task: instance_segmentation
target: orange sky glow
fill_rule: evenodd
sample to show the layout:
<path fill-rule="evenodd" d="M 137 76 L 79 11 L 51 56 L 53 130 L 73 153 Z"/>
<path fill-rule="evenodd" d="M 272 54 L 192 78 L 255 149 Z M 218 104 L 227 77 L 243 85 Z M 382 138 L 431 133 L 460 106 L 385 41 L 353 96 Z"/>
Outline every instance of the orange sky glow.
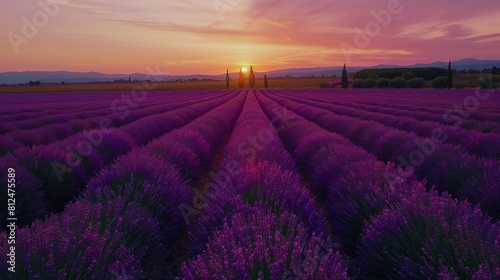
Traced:
<path fill-rule="evenodd" d="M 353 66 L 392 64 L 404 65 L 469 58 L 488 59 L 500 59 L 500 34 L 498 27 L 500 16 L 500 0 L 475 1 L 354 0 L 350 1 L 320 0 L 316 1 L 296 0 L 283 1 L 273 0 L 184 0 L 180 1 L 148 0 L 138 1 L 98 0 L 42 0 L 38 1 L 8 1 L 1 9 L 0 72 L 21 71 L 70 71 L 83 72 L 94 71 L 106 73 L 144 73 L 146 68 L 159 65 L 164 74 L 223 74 L 228 67 L 231 72 L 237 72 L 243 66 L 253 66 L 256 71 L 301 67 L 340 66 L 345 62 Z"/>

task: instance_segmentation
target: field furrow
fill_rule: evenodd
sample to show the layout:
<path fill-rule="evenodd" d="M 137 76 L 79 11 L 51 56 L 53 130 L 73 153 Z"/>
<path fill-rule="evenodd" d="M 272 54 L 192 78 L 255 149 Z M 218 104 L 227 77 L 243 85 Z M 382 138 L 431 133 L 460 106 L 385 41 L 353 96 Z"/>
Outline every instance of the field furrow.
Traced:
<path fill-rule="evenodd" d="M 0 142 L 4 144 L 0 151 L 0 156 L 10 151 L 24 147 L 31 147 L 37 145 L 44 145 L 57 140 L 62 140 L 84 130 L 88 130 L 97 129 L 105 124 L 109 127 L 118 128 L 122 126 L 145 117 L 170 111 L 182 108 L 196 102 L 203 102 L 222 96 L 227 93 L 221 93 L 213 96 L 187 100 L 178 102 L 170 101 L 168 103 L 160 105 L 153 104 L 144 108 L 136 108 L 122 107 L 119 112 L 110 112 L 109 107 L 105 114 L 89 114 L 84 118 L 79 118 L 82 116 L 70 115 L 64 116 L 65 123 L 51 124 L 31 129 L 18 129 L 0 136 Z M 16 125 L 16 123 L 11 124 Z"/>
<path fill-rule="evenodd" d="M 432 112 L 428 112 L 422 107 L 416 108 L 408 106 L 387 107 L 386 103 L 381 103 L 379 99 L 375 98 L 371 101 L 367 98 L 355 97 L 345 97 L 345 94 L 339 93 L 332 96 L 320 91 L 313 91 L 299 92 L 290 90 L 286 90 L 287 95 L 301 97 L 313 101 L 335 105 L 339 105 L 351 107 L 357 109 L 369 111 L 373 113 L 380 113 L 400 117 L 411 117 L 423 122 L 428 121 L 436 122 L 448 126 L 455 126 L 470 130 L 476 130 L 482 132 L 489 132 L 491 131 L 500 132 L 500 127 L 497 121 L 488 120 L 482 117 L 489 113 L 470 112 L 465 108 L 459 105 L 465 101 L 468 96 L 459 96 L 438 107 Z M 468 108 L 477 110 L 487 106 L 486 102 L 482 102 L 478 108 L 472 102 Z M 470 117 L 475 114 L 479 114 L 478 120 Z M 497 119 L 497 117 L 489 114 L 489 119 Z M 500 108 L 496 108 L 497 113 Z"/>
<path fill-rule="evenodd" d="M 440 194 L 432 189 L 428 191 L 422 182 L 418 182 L 410 171 L 379 161 L 366 151 L 356 146 L 340 135 L 332 133 L 299 116 L 290 121 L 276 123 L 275 128 L 284 127 L 279 136 L 289 149 L 295 151 L 294 156 L 301 169 L 308 173 L 313 181 L 312 188 L 314 194 L 324 202 L 327 218 L 342 247 L 351 257 L 356 265 L 352 274 L 362 279 L 381 279 L 387 277 L 400 278 L 407 264 L 396 261 L 393 256 L 400 258 L 414 256 L 410 262 L 414 265 L 419 265 L 428 269 L 423 274 L 431 278 L 437 278 L 441 269 L 456 269 L 456 273 L 467 275 L 471 273 L 470 267 L 464 268 L 456 265 L 454 261 L 447 259 L 446 251 L 435 251 L 436 259 L 420 259 L 421 250 L 432 250 L 437 246 L 444 246 L 452 248 L 460 244 L 461 250 L 453 251 L 454 255 L 476 264 L 473 269 L 484 267 L 490 271 L 497 265 L 488 263 L 495 263 L 498 253 L 493 241 L 500 232 L 500 226 L 467 202 L 458 202 L 447 194 Z M 257 97 L 269 119 L 278 117 L 275 112 L 282 112 L 283 107 L 263 94 Z M 460 225 L 465 223 L 468 227 L 465 232 Z M 482 233 L 494 238 L 483 238 Z M 479 250 L 476 244 L 481 244 Z"/>
<path fill-rule="evenodd" d="M 364 110 L 355 110 L 351 108 L 318 102 L 310 101 L 305 98 L 290 97 L 278 92 L 273 92 L 280 96 L 299 103 L 304 104 L 330 111 L 336 115 L 351 117 L 374 122 L 390 127 L 418 135 L 425 138 L 434 138 L 435 133 L 446 135 L 446 143 L 460 146 L 471 155 L 489 158 L 500 159 L 500 153 L 495 147 L 500 146 L 500 133 L 485 133 L 467 130 L 459 127 L 452 127 L 438 124 L 434 122 L 420 121 L 408 117 L 404 119 L 398 116 L 389 115 L 378 113 L 374 113 Z"/>
<path fill-rule="evenodd" d="M 445 191 L 460 199 L 481 204 L 481 208 L 494 217 L 499 218 L 500 210 L 497 202 L 500 197 L 500 192 L 494 191 L 500 189 L 499 182 L 494 179 L 499 177 L 499 162 L 496 160 L 474 157 L 461 148 L 445 143 L 445 135 L 441 133 L 433 138 L 422 138 L 414 134 L 387 127 L 383 125 L 350 117 L 336 115 L 330 111 L 295 102 L 288 99 L 273 95 L 268 93 L 267 96 L 289 109 L 328 130 L 339 134 L 373 154 L 380 160 L 387 162 L 392 162 L 404 168 L 412 168 L 419 180 L 426 180 L 429 186 L 435 186 L 440 191 Z"/>
<path fill-rule="evenodd" d="M 456 125 L 444 119 L 442 114 L 475 91 L 334 89 L 262 89 L 252 88 L 191 91 L 151 91 L 140 103 L 120 99 L 125 92 L 7 94 L 0 113 L 0 171 L 0 180 L 10 185 L 15 171 L 15 208 L 12 212 L 0 211 L 0 225 L 6 228 L 9 216 L 16 216 L 16 275 L 7 273 L 10 248 L 8 231 L 0 231 L 0 279 L 375 279 L 407 279 L 410 274 L 416 279 L 496 279 L 500 265 L 500 126 L 497 119 L 500 97 L 493 95 Z M 0 205 L 13 205 L 10 191 L 0 194 Z"/>
<path fill-rule="evenodd" d="M 60 212 L 66 203 L 72 200 L 84 187 L 90 178 L 97 174 L 101 169 L 110 164 L 119 156 L 128 153 L 135 147 L 144 145 L 156 138 L 177 128 L 181 127 L 214 108 L 230 100 L 236 96 L 238 92 L 229 92 L 225 95 L 214 100 L 195 104 L 179 109 L 146 117 L 116 129 L 96 129 L 79 133 L 63 141 L 58 141 L 48 145 L 16 150 L 0 159 L 2 166 L 11 166 L 23 171 L 30 180 L 26 185 L 19 184 L 17 188 L 22 188 L 24 197 L 18 197 L 20 201 L 27 200 L 22 205 L 27 208 L 25 212 L 19 207 L 19 216 L 23 218 L 23 223 L 28 224 L 34 219 L 43 217 L 47 213 Z M 37 204 L 41 207 L 33 207 Z"/>

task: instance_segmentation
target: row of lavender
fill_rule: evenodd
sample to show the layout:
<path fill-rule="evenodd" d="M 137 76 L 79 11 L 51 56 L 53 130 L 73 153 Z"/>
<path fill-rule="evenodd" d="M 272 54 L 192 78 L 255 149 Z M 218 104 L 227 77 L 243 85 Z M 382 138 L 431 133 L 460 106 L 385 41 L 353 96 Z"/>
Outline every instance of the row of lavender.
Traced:
<path fill-rule="evenodd" d="M 408 90 L 404 95 L 400 96 L 401 91 L 387 91 L 382 95 L 376 96 L 372 99 L 368 98 L 365 99 L 361 96 L 355 101 L 361 104 L 371 105 L 373 103 L 376 105 L 381 105 L 388 108 L 413 111 L 420 111 L 428 113 L 440 114 L 441 108 L 449 107 L 451 103 L 459 106 L 464 103 L 464 99 L 471 104 L 475 102 L 471 96 L 474 96 L 482 101 L 487 100 L 489 102 L 482 102 L 481 107 L 471 114 L 471 119 L 482 120 L 485 118 L 495 121 L 500 117 L 498 113 L 498 107 L 499 96 L 494 94 L 495 89 L 465 89 L 457 91 L 437 90 L 424 91 L 420 90 Z"/>
<path fill-rule="evenodd" d="M 409 117 L 421 121 L 438 123 L 442 125 L 447 125 L 483 132 L 500 132 L 500 128 L 498 122 L 479 118 L 477 119 L 472 118 L 473 114 L 473 109 L 477 108 L 475 103 L 467 104 L 467 108 L 457 105 L 458 109 L 448 104 L 439 107 L 439 111 L 435 113 L 426 112 L 427 108 L 425 107 L 417 107 L 405 106 L 405 109 L 389 108 L 385 105 L 383 103 L 377 104 L 379 102 L 372 102 L 368 104 L 363 104 L 362 102 L 344 101 L 336 101 L 332 100 L 328 102 L 334 102 L 338 105 L 342 105 L 358 109 L 402 117 Z M 460 104 L 459 101 L 454 104 Z M 461 100 L 463 105 L 464 100 Z"/>
<path fill-rule="evenodd" d="M 51 114 L 47 112 L 38 113 L 28 119 L 24 119 L 13 114 L 16 121 L 5 122 L 4 128 L 8 127 L 9 131 L 0 136 L 0 155 L 3 155 L 9 151 L 27 146 L 42 145 L 71 136 L 83 130 L 88 130 L 98 128 L 103 126 L 116 127 L 124 125 L 144 117 L 172 110 L 198 102 L 206 101 L 214 97 L 215 92 L 210 94 L 206 93 L 195 98 L 192 95 L 182 94 L 175 94 L 177 95 L 165 94 L 171 98 L 163 101 L 164 97 L 147 99 L 148 102 L 139 102 L 127 104 L 117 105 L 111 101 L 107 103 L 107 107 L 95 109 L 95 104 L 91 102 L 91 106 L 83 106 L 77 112 L 70 108 L 60 114 Z M 120 97 L 119 93 L 114 97 Z"/>
<path fill-rule="evenodd" d="M 331 92 L 323 91 L 327 95 L 323 97 L 330 100 L 333 96 L 335 100 L 344 101 L 352 101 L 360 104 L 381 106 L 390 109 L 396 109 L 414 112 L 422 111 L 420 112 L 442 115 L 442 109 L 456 106 L 457 108 L 464 104 L 464 100 L 471 105 L 476 102 L 473 97 L 476 97 L 481 102 L 481 106 L 471 114 L 471 119 L 482 120 L 500 121 L 500 114 L 498 113 L 500 97 L 495 93 L 496 89 L 473 89 L 455 90 L 451 91 L 447 90 L 427 90 L 415 89 L 417 90 L 407 89 L 404 90 L 396 89 L 372 90 L 354 89 L 344 93 L 332 90 Z M 290 89 L 299 94 L 301 90 Z M 321 90 L 311 90 L 320 94 Z M 332 96 L 332 93 L 339 93 Z"/>
<path fill-rule="evenodd" d="M 280 115 L 269 121 L 260 107 L 252 90 L 249 95 L 230 139 L 224 149 L 223 155 L 213 181 L 209 184 L 200 186 L 198 200 L 191 206 L 188 251 L 191 258 L 182 265 L 180 279 L 347 279 L 348 259 L 337 252 L 329 236 L 329 232 L 321 210 L 308 190 L 301 186 L 297 166 L 282 144 L 276 132 L 286 128 L 274 128 L 272 123 L 288 123 L 289 115 Z"/>
<path fill-rule="evenodd" d="M 116 92 L 87 92 L 83 93 L 36 93 L 14 94 L 6 94 L 2 96 L 3 106 L 5 107 L 0 115 L 1 120 L 8 122 L 2 122 L 1 133 L 7 128 L 9 132 L 16 129 L 29 129 L 40 125 L 47 124 L 59 123 L 69 117 L 78 118 L 88 116 L 94 114 L 109 114 L 111 107 L 134 102 L 138 103 L 138 106 L 145 105 L 154 101 L 158 104 L 162 104 L 169 101 L 168 95 L 171 98 L 177 99 L 181 97 L 176 94 L 166 94 L 163 96 L 159 96 L 152 94 L 147 95 L 146 97 L 137 95 L 131 96 L 130 93 Z M 43 102 L 46 97 L 50 102 Z"/>
<path fill-rule="evenodd" d="M 410 171 L 404 171 L 390 163 L 386 164 L 376 159 L 373 155 L 353 144 L 340 135 L 332 133 L 301 117 L 297 117 L 289 123 L 278 122 L 274 126 L 285 128 L 279 133 L 282 140 L 293 155 L 303 173 L 309 177 L 312 191 L 325 207 L 327 218 L 333 231 L 333 235 L 338 237 L 343 249 L 356 259 L 351 275 L 357 278 L 368 279 L 459 279 L 494 279 L 500 277 L 500 222 L 495 222 L 471 204 L 454 200 L 444 192 L 441 196 L 434 190 L 426 191 L 425 182 L 419 183 Z M 266 95 L 279 99 L 269 94 L 258 94 L 257 98 L 269 118 L 276 118 L 276 110 L 281 112 L 283 108 Z M 405 174 L 405 176 L 385 176 L 388 174 Z"/>
<path fill-rule="evenodd" d="M 433 138 L 424 138 L 411 133 L 388 127 L 378 123 L 367 121 L 356 118 L 338 115 L 327 110 L 292 101 L 291 99 L 266 93 L 266 95 L 285 107 L 328 130 L 344 136 L 353 143 L 365 149 L 374 155 L 380 160 L 386 162 L 392 162 L 407 169 L 413 169 L 418 179 L 427 181 L 429 187 L 434 185 L 440 192 L 445 191 L 462 200 L 467 200 L 472 203 L 479 203 L 482 209 L 495 218 L 500 218 L 500 191 L 500 163 L 495 159 L 476 158 L 459 147 L 446 143 L 446 135 L 441 132 Z"/>
<path fill-rule="evenodd" d="M 20 100 L 27 104 L 23 106 L 13 104 L 8 102 L 4 102 L 5 111 L 0 114 L 0 119 L 4 121 L 10 122 L 11 128 L 18 129 L 27 129 L 36 127 L 45 124 L 53 124 L 60 123 L 70 118 L 85 118 L 91 116 L 96 116 L 107 115 L 115 111 L 122 111 L 122 106 L 126 105 L 138 109 L 147 108 L 154 105 L 159 105 L 188 100 L 210 95 L 216 92 L 202 91 L 194 94 L 187 91 L 177 91 L 170 93 L 164 93 L 160 95 L 157 93 L 153 93 L 138 95 L 131 95 L 130 93 L 118 92 L 105 93 L 99 92 L 72 94 L 68 96 L 59 96 L 59 101 L 54 101 L 44 106 L 34 101 L 37 97 L 32 94 L 18 94 L 14 95 Z M 69 105 L 67 99 L 72 100 Z M 28 111 L 21 112 L 23 109 Z"/>
<path fill-rule="evenodd" d="M 54 215 L 43 221 L 37 221 L 30 226 L 20 230 L 17 245 L 18 270 L 16 277 L 27 279 L 65 279 L 69 278 L 116 279 L 138 279 L 146 277 L 158 277 L 154 273 L 162 261 L 172 257 L 172 249 L 187 226 L 178 207 L 193 201 L 192 185 L 196 184 L 205 166 L 210 164 L 214 152 L 232 128 L 245 99 L 245 93 L 238 96 L 231 94 L 212 103 L 202 103 L 197 105 L 197 111 L 206 113 L 184 126 L 160 137 L 145 146 L 135 148 L 125 155 L 118 157 L 113 164 L 101 170 L 88 184 L 82 195 L 73 203 L 68 204 L 63 213 Z M 1 235 L 2 253 L 6 250 L 5 233 Z M 6 261 L 2 259 L 0 267 L 4 268 Z M 219 106 L 214 108 L 216 102 Z"/>
<path fill-rule="evenodd" d="M 235 96 L 238 92 L 226 92 L 209 101 L 199 102 L 196 98 L 187 106 L 183 103 L 173 103 L 177 107 L 170 111 L 154 115 L 146 116 L 115 129 L 103 128 L 80 132 L 63 140 L 52 142 L 46 145 L 17 149 L 0 158 L 0 168 L 15 168 L 22 181 L 17 184 L 18 193 L 16 197 L 17 204 L 16 213 L 21 225 L 27 224 L 48 214 L 61 211 L 64 205 L 75 197 L 85 186 L 89 178 L 93 176 L 104 167 L 109 165 L 119 156 L 127 153 L 137 146 L 145 145 L 150 141 L 166 133 L 182 126 Z M 0 196 L 0 202 L 7 202 L 7 195 L 3 192 Z M 2 213 L 1 220 L 2 226 L 6 221 L 5 217 L 6 213 Z M 0 179 L 4 180 L 6 175 L 2 174 Z"/>
<path fill-rule="evenodd" d="M 375 122 L 394 128 L 411 133 L 415 133 L 419 136 L 426 138 L 433 138 L 438 132 L 446 137 L 445 142 L 460 146 L 472 155 L 495 158 L 500 159 L 500 150 L 495 148 L 500 144 L 500 133 L 484 133 L 477 131 L 473 131 L 458 127 L 453 127 L 448 125 L 444 125 L 434 122 L 424 121 L 420 121 L 410 117 L 402 118 L 399 116 L 380 113 L 346 107 L 328 103 L 316 101 L 311 101 L 309 97 L 296 97 L 286 94 L 278 92 L 277 95 L 284 97 L 302 104 L 306 104 L 328 110 L 337 115 L 352 117 Z"/>
<path fill-rule="evenodd" d="M 154 273 L 177 258 L 174 244 L 184 243 L 191 258 L 182 265 L 180 277 L 190 279 L 236 278 L 253 279 L 299 278 L 304 279 L 346 279 L 349 263 L 351 276 L 367 278 L 433 278 L 463 278 L 492 279 L 500 276 L 500 226 L 467 203 L 455 201 L 448 195 L 426 190 L 410 171 L 378 161 L 376 157 L 340 136 L 329 132 L 284 108 L 266 96 L 279 99 L 267 93 L 254 95 L 252 91 L 235 97 L 231 94 L 214 109 L 216 103 L 203 115 L 151 140 L 146 136 L 124 130 L 132 138 L 142 139 L 143 145 L 137 144 L 98 169 L 94 178 L 84 185 L 85 191 L 61 213 L 22 229 L 18 236 L 21 278 L 70 278 L 125 279 L 161 276 Z M 199 180 L 214 160 L 218 167 L 210 184 L 204 185 Z M 227 135 L 231 135 L 220 160 L 212 157 Z M 138 122 L 147 134 L 159 128 Z M 6 236 L 2 233 L 0 245 L 6 246 Z M 351 263 L 339 250 L 356 259 Z M 0 259 L 0 268 L 3 272 L 6 261 Z M 172 118 L 172 114 L 163 114 L 163 118 Z M 149 120 L 161 121 L 156 115 Z M 301 185 L 311 186 L 311 192 Z"/>
<path fill-rule="evenodd" d="M 333 103 L 337 105 L 341 105 L 348 106 L 353 108 L 403 117 L 410 117 L 422 121 L 428 121 L 437 122 L 445 125 L 460 126 L 467 129 L 472 129 L 485 132 L 492 131 L 499 131 L 498 124 L 500 120 L 500 115 L 497 113 L 500 107 L 496 104 L 500 102 L 499 98 L 489 90 L 464 90 L 461 94 L 430 91 L 430 94 L 422 90 L 406 92 L 385 90 L 383 91 L 365 91 L 361 89 L 353 90 L 347 94 L 341 91 L 334 92 L 313 90 L 301 91 L 290 89 L 283 92 L 321 102 Z M 408 101 L 408 105 L 402 105 L 400 104 Z M 490 110 L 483 109 L 489 106 Z"/>

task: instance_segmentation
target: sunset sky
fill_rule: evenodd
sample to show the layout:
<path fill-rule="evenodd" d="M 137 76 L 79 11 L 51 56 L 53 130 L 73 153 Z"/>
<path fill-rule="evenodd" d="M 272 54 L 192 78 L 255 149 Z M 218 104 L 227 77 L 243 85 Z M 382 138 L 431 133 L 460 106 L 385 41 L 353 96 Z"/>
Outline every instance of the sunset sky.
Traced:
<path fill-rule="evenodd" d="M 228 68 L 233 72 L 245 65 L 252 65 L 259 71 L 297 67 L 338 66 L 346 62 L 352 65 L 398 64 L 403 65 L 468 58 L 489 59 L 500 59 L 500 0 L 471 1 L 401 0 L 337 0 L 180 0 L 144 0 L 140 1 L 114 0 L 41 0 L 55 11 L 48 16 L 38 1 L 5 0 L 0 11 L 0 72 L 17 71 L 61 70 L 83 72 L 124 73 L 145 72 L 146 67 L 160 65 L 162 72 L 170 74 L 221 74 Z M 391 15 L 377 24 L 374 14 Z M 347 58 L 345 48 L 356 51 Z M 369 41 L 360 41 L 361 31 Z M 37 29 L 34 33 L 29 24 Z"/>

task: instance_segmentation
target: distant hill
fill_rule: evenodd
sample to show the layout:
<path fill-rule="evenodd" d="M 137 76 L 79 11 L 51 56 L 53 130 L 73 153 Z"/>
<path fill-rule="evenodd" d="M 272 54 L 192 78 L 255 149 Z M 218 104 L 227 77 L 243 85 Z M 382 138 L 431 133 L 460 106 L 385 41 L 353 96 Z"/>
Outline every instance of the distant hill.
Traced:
<path fill-rule="evenodd" d="M 0 84 L 13 84 L 26 83 L 30 81 L 40 81 L 43 83 L 59 83 L 63 82 L 70 83 L 81 83 L 104 82 L 112 82 L 116 80 L 138 80 L 152 79 L 152 77 L 142 73 L 124 74 L 107 74 L 95 72 L 84 72 L 52 71 L 28 71 L 26 72 L 10 72 L 0 73 Z M 223 79 L 226 75 L 220 75 L 216 76 L 210 75 L 187 75 L 181 76 L 165 75 L 155 76 L 162 81 L 168 81 L 180 79 Z"/>
<path fill-rule="evenodd" d="M 471 58 L 468 58 L 456 61 L 452 61 L 452 67 L 458 70 L 467 69 L 482 70 L 486 68 L 491 68 L 495 66 L 500 68 L 500 60 L 479 60 Z M 448 61 L 441 61 L 439 62 L 435 62 L 427 64 L 418 64 L 412 65 L 409 67 L 435 67 L 448 68 Z"/>
<path fill-rule="evenodd" d="M 343 66 L 339 66 L 337 67 L 324 67 L 302 68 L 293 68 L 277 70 L 266 72 L 256 72 L 256 77 L 262 77 L 265 73 L 269 77 L 282 77 L 286 76 L 297 77 L 311 76 L 322 77 L 320 76 L 330 77 L 333 75 L 341 76 Z M 367 67 L 348 67 L 348 70 L 352 72 L 361 70 Z"/>
<path fill-rule="evenodd" d="M 85 72 L 53 71 L 28 71 L 24 72 L 10 72 L 0 73 L 0 84 L 13 84 L 26 83 L 30 81 L 40 81 L 43 83 L 61 83 L 59 82 L 74 83 L 111 82 L 115 80 L 144 80 L 148 75 L 143 73 L 121 74 L 107 74 L 95 72 Z M 286 76 L 295 77 L 313 76 L 320 77 L 322 76 L 329 77 L 333 75 L 341 76 L 342 66 L 334 67 L 291 68 L 264 72 L 255 72 L 256 77 L 263 77 L 265 73 L 269 78 L 276 77 L 282 77 Z M 490 68 L 494 66 L 500 67 L 500 60 L 479 60 L 471 58 L 464 59 L 452 62 L 452 67 L 458 70 L 467 69 L 481 70 L 485 68 Z M 436 67 L 447 68 L 448 62 L 444 61 L 439 61 L 425 64 L 403 65 L 384 65 L 347 67 L 349 72 L 354 72 L 368 68 L 384 68 L 407 67 Z M 204 75 L 200 74 L 190 75 L 163 75 L 156 77 L 163 81 L 172 81 L 180 79 L 210 79 L 221 80 L 225 79 L 225 73 L 218 75 Z M 230 73 L 231 78 L 236 79 L 239 73 Z"/>

